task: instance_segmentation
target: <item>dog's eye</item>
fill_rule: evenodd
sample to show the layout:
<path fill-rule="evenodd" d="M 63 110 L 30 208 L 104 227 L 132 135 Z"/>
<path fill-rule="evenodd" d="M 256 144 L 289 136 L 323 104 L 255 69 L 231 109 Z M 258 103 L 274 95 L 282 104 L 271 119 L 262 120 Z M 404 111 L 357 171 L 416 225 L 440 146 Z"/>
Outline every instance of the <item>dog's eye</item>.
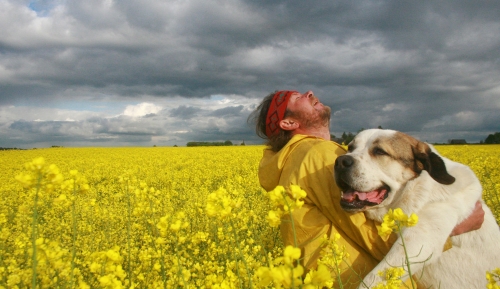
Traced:
<path fill-rule="evenodd" d="M 373 154 L 376 155 L 388 155 L 387 152 L 386 152 L 382 149 L 378 147 L 377 147 L 373 149 Z"/>

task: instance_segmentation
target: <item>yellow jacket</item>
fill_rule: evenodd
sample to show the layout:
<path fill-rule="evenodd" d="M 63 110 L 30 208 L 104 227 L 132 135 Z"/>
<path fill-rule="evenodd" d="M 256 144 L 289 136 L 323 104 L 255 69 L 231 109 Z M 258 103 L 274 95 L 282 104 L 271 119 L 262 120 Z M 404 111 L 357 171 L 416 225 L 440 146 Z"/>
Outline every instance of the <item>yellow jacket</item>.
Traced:
<path fill-rule="evenodd" d="M 293 184 L 299 186 L 308 193 L 305 202 L 301 209 L 296 210 L 292 213 L 298 245 L 302 250 L 303 264 L 306 269 L 311 269 L 316 267 L 319 256 L 319 249 L 323 235 L 332 236 L 336 233 L 340 234 L 341 238 L 337 243 L 341 246 L 345 246 L 349 256 L 347 261 L 360 277 L 358 277 L 342 262 L 343 272 L 341 276 L 345 288 L 356 288 L 363 277 L 381 261 L 397 238 L 394 234 L 385 239 L 379 236 L 377 228 L 378 224 L 366 218 L 364 213 L 347 213 L 340 208 L 340 191 L 335 182 L 333 172 L 334 162 L 338 156 L 345 154 L 345 150 L 339 145 L 334 142 L 314 137 L 302 135 L 296 135 L 277 153 L 266 148 L 259 166 L 259 179 L 262 186 L 265 190 L 269 191 L 280 185 L 287 187 Z M 294 233 L 291 226 L 291 222 L 282 222 L 280 228 L 283 240 L 285 245 L 294 245 Z"/>

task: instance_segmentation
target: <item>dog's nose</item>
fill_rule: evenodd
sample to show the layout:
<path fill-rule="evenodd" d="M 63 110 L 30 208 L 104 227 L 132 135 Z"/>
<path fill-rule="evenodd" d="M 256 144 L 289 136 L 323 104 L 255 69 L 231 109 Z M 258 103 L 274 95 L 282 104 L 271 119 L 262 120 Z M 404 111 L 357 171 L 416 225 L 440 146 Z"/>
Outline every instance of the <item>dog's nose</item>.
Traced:
<path fill-rule="evenodd" d="M 354 162 L 354 160 L 351 156 L 347 155 L 343 155 L 343 156 L 338 157 L 335 162 L 335 169 L 344 169 L 348 168 L 352 166 Z"/>

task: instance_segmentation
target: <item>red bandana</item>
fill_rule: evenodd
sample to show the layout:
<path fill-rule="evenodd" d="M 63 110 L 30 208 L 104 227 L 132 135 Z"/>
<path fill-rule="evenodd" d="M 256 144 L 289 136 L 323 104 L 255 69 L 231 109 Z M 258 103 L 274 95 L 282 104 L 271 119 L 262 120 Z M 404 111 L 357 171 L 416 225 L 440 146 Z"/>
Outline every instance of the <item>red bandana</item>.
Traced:
<path fill-rule="evenodd" d="M 269 138 L 277 134 L 280 130 L 279 122 L 283 119 L 287 106 L 289 100 L 291 95 L 292 94 L 299 91 L 278 91 L 274 95 L 267 114 L 266 123 L 266 134 Z"/>

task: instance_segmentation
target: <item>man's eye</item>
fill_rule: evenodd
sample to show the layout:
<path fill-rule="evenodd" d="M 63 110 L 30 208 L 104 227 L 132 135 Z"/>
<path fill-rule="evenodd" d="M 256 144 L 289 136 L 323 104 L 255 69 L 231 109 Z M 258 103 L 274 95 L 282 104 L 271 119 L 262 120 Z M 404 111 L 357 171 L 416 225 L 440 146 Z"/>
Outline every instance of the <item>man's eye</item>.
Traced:
<path fill-rule="evenodd" d="M 378 148 L 374 148 L 373 153 L 375 155 L 388 155 L 387 152 L 386 153 L 383 149 L 376 147 Z"/>

